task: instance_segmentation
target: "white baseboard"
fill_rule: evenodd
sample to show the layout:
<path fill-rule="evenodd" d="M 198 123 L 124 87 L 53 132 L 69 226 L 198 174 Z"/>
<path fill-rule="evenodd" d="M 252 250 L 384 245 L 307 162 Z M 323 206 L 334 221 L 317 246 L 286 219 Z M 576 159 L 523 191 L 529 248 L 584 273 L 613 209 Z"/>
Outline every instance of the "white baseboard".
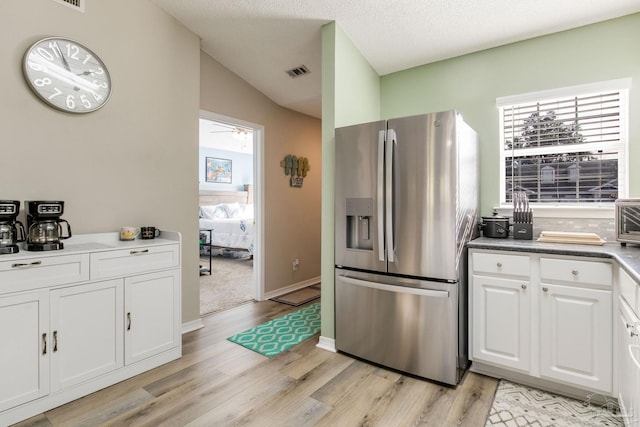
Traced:
<path fill-rule="evenodd" d="M 204 327 L 203 321 L 199 318 L 198 319 L 188 322 L 182 324 L 182 334 L 188 333 Z"/>
<path fill-rule="evenodd" d="M 320 276 L 318 276 L 313 278 L 287 286 L 287 287 L 277 289 L 277 290 L 269 292 L 264 295 L 264 299 L 267 300 L 273 298 L 279 297 L 279 296 L 316 284 L 320 284 L 321 280 Z"/>
<path fill-rule="evenodd" d="M 315 346 L 317 347 L 324 350 L 336 353 L 337 351 L 335 347 L 335 339 L 333 339 L 329 338 L 321 336 L 320 335 L 318 344 Z"/>

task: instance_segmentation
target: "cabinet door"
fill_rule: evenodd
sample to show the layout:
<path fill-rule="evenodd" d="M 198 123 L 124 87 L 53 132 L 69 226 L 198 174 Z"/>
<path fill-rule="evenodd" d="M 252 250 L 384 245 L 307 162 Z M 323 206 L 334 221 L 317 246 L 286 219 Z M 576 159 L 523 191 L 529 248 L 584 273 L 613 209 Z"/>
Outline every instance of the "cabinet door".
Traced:
<path fill-rule="evenodd" d="M 59 289 L 51 291 L 51 365 L 52 391 L 65 388 L 114 370 L 123 366 L 122 336 L 123 324 L 123 279 L 108 281 Z"/>
<path fill-rule="evenodd" d="M 48 290 L 0 298 L 0 411 L 36 399 L 49 393 L 49 360 L 48 329 L 49 309 Z"/>
<path fill-rule="evenodd" d="M 169 271 L 154 273 L 131 277 L 125 279 L 125 364 L 131 364 L 180 345 L 180 278 L 178 269 Z"/>
<path fill-rule="evenodd" d="M 530 308 L 529 283 L 525 281 L 514 280 L 474 275 L 472 280 L 473 304 L 472 326 L 473 346 L 473 359 L 484 361 L 503 366 L 528 371 L 530 366 Z"/>
<path fill-rule="evenodd" d="M 542 283 L 540 287 L 540 341 L 541 375 L 547 377 L 606 392 L 612 392 L 612 292 L 568 286 L 553 285 Z"/>
<path fill-rule="evenodd" d="M 631 333 L 635 332 L 633 326 L 633 316 L 630 310 L 626 304 L 621 298 L 619 302 L 618 325 L 618 370 L 619 402 L 624 415 L 630 420 L 639 408 L 635 408 L 634 395 L 634 375 L 637 368 L 640 373 L 640 367 L 636 368 L 630 351 L 632 343 L 632 338 Z"/>

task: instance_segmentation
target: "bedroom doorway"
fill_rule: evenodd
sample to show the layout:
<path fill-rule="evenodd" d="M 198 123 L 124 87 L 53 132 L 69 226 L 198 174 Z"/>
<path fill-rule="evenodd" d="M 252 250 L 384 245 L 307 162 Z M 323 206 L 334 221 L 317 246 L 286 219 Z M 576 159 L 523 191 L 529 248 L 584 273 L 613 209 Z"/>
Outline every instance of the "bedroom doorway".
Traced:
<path fill-rule="evenodd" d="M 202 110 L 199 119 L 199 208 L 200 247 L 200 316 L 232 308 L 250 301 L 264 299 L 264 276 L 262 243 L 263 193 L 263 126 Z"/>

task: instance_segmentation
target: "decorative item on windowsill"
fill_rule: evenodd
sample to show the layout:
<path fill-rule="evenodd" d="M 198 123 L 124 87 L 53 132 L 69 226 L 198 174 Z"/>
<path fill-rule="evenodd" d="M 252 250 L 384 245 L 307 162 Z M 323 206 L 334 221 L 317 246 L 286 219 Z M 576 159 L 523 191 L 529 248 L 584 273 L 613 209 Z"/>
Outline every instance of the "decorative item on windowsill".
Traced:
<path fill-rule="evenodd" d="M 294 155 L 288 155 L 280 162 L 280 166 L 284 168 L 285 176 L 290 176 L 290 186 L 296 188 L 301 188 L 303 184 L 303 178 L 307 176 L 308 171 L 310 170 L 310 166 L 308 158 L 304 157 L 298 157 Z"/>
<path fill-rule="evenodd" d="M 513 238 L 515 239 L 532 240 L 533 236 L 532 227 L 532 211 L 529 205 L 529 201 L 526 192 L 522 191 L 514 191 L 512 196 L 513 200 Z"/>

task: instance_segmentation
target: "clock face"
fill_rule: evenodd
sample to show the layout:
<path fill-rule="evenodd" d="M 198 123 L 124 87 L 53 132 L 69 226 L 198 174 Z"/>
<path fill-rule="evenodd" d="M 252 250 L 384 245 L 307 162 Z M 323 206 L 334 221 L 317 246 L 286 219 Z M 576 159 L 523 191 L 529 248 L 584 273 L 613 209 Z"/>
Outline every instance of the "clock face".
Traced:
<path fill-rule="evenodd" d="M 97 55 L 87 48 L 77 42 L 62 38 L 53 37 L 43 39 L 32 45 L 27 51 L 24 58 L 23 67 L 24 76 L 30 87 L 41 100 L 52 107 L 69 113 L 86 113 L 97 110 L 108 101 L 111 91 L 111 81 L 107 68 Z"/>

